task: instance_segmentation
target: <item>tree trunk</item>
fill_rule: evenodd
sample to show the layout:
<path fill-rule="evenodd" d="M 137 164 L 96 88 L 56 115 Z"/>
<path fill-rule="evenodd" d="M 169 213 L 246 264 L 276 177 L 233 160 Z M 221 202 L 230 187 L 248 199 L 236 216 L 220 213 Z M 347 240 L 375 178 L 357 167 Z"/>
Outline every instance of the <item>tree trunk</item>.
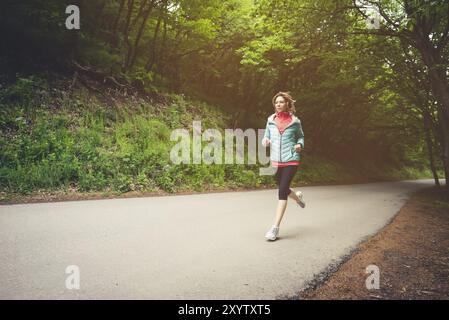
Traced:
<path fill-rule="evenodd" d="M 429 160 L 430 168 L 432 172 L 436 186 L 440 187 L 439 179 L 435 165 L 434 157 L 433 152 L 433 145 L 431 135 L 431 127 L 429 115 L 424 110 L 423 114 L 423 118 L 425 134 L 425 140 L 426 142 L 429 155 Z"/>
<path fill-rule="evenodd" d="M 449 124 L 448 120 L 445 119 L 443 114 L 442 114 L 441 110 L 438 110 L 438 115 L 441 131 L 440 129 L 441 135 L 441 140 L 443 164 L 445 175 L 446 188 L 447 188 L 449 193 Z"/>
<path fill-rule="evenodd" d="M 136 37 L 132 54 L 129 64 L 129 68 L 133 66 L 137 55 L 138 45 L 142 36 L 144 27 L 145 27 L 147 21 L 150 13 L 154 7 L 154 0 L 149 3 L 148 7 L 144 13 L 143 20 Z"/>
<path fill-rule="evenodd" d="M 156 59 L 156 42 L 159 31 L 161 21 L 163 18 L 164 13 L 165 9 L 165 4 L 161 9 L 160 15 L 159 15 L 156 27 L 154 32 L 152 44 L 152 50 L 151 55 L 149 59 L 146 64 L 146 67 L 145 67 L 147 71 L 151 71 Z M 165 24 L 165 19 L 164 22 Z"/>
<path fill-rule="evenodd" d="M 131 49 L 131 45 L 129 37 L 129 29 L 132 12 L 134 4 L 134 0 L 128 0 L 128 11 L 125 24 L 124 33 L 124 37 L 126 46 L 128 50 L 123 63 L 122 68 L 125 71 L 127 67 L 129 59 L 129 52 Z"/>
<path fill-rule="evenodd" d="M 121 15 L 125 2 L 125 0 L 121 0 L 119 10 L 116 17 L 112 30 L 111 45 L 112 47 L 116 48 L 118 44 L 118 35 L 119 23 Z"/>
<path fill-rule="evenodd" d="M 442 143 L 443 151 L 443 162 L 446 186 L 449 194 L 449 88 L 447 82 L 447 78 L 445 74 L 445 70 L 441 68 L 442 63 L 441 59 L 438 55 L 438 51 L 433 46 L 425 36 L 417 36 L 414 40 L 424 62 L 428 69 L 429 79 L 432 91 L 433 94 L 438 104 L 439 124 L 441 126 L 443 139 Z"/>
<path fill-rule="evenodd" d="M 445 174 L 446 187 L 447 187 L 449 193 L 449 110 L 449 91 L 446 84 L 446 80 L 441 79 L 437 74 L 436 70 L 431 70 L 429 65 L 430 80 L 433 91 L 435 97 L 438 102 L 438 108 L 439 120 L 442 131 L 443 139 L 442 143 L 443 147 L 443 163 Z M 435 66 L 431 67 L 435 69 Z"/>
<path fill-rule="evenodd" d="M 133 30 L 137 22 L 143 14 L 144 12 L 144 10 L 143 10 L 146 5 L 148 0 L 141 0 L 141 3 L 136 16 L 130 23 L 130 30 Z"/>

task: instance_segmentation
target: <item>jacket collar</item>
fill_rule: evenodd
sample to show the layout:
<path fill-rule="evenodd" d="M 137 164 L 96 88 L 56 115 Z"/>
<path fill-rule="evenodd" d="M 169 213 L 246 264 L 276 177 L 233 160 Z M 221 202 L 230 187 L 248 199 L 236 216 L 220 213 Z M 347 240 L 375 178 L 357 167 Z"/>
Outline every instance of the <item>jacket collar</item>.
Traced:
<path fill-rule="evenodd" d="M 292 120 L 286 127 L 286 128 L 295 123 L 300 123 L 300 120 L 291 112 L 288 113 L 292 116 Z M 268 122 L 272 122 L 275 123 L 274 120 L 274 119 L 276 115 L 276 113 L 273 113 L 272 115 L 268 117 Z"/>

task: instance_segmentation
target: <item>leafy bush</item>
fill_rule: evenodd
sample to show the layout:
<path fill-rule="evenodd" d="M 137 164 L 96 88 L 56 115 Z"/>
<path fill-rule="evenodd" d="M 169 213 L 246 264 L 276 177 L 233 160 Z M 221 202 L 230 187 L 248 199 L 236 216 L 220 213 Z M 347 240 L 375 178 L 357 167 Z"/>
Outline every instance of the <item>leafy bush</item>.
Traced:
<path fill-rule="evenodd" d="M 20 105 L 25 106 L 30 105 L 33 100 L 40 96 L 45 94 L 45 92 L 48 88 L 47 83 L 41 78 L 35 75 L 27 77 L 18 77 L 15 83 L 0 91 L 0 104 L 5 104 Z"/>

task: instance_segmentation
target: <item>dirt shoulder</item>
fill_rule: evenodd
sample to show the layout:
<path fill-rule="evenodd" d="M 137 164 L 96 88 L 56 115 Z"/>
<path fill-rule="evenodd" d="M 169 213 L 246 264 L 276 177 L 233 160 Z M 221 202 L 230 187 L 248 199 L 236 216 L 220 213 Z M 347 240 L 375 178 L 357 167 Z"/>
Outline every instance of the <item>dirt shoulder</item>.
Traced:
<path fill-rule="evenodd" d="M 449 197 L 442 189 L 430 188 L 413 194 L 411 198 L 401 209 L 395 218 L 375 236 L 360 245 L 354 252 L 338 269 L 335 273 L 318 277 L 325 280 L 317 284 L 311 284 L 308 290 L 299 294 L 299 299 L 449 299 Z M 370 274 L 365 272 L 368 265 L 375 265 L 379 267 L 380 274 L 379 289 L 368 290 L 365 283 Z"/>
<path fill-rule="evenodd" d="M 185 190 L 177 191 L 173 193 L 166 192 L 162 190 L 148 191 L 133 191 L 122 193 L 114 191 L 94 192 L 62 191 L 39 191 L 28 195 L 0 193 L 0 205 L 39 203 L 70 201 L 98 200 L 107 199 L 116 199 L 148 197 L 173 196 L 180 195 L 188 195 L 214 193 L 227 192 L 250 191 L 276 188 L 273 186 L 261 186 L 257 188 L 233 187 L 221 187 L 210 188 L 205 191 Z"/>

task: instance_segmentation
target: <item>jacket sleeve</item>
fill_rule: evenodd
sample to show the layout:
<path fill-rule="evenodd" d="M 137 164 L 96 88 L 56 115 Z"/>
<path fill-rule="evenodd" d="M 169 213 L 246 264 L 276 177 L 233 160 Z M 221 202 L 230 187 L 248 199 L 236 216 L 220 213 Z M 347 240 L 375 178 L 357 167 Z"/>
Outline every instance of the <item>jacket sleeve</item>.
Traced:
<path fill-rule="evenodd" d="M 302 149 L 304 148 L 304 131 L 303 133 L 301 122 L 299 122 L 298 130 L 297 135 L 297 139 L 296 144 L 300 144 Z"/>
<path fill-rule="evenodd" d="M 264 136 L 262 140 L 262 144 L 265 148 L 267 145 L 267 140 L 271 139 L 268 123 L 268 120 L 266 126 L 264 134 Z"/>
<path fill-rule="evenodd" d="M 268 120 L 266 126 L 265 130 L 264 137 L 265 138 L 271 139 L 270 134 L 268 123 Z"/>

